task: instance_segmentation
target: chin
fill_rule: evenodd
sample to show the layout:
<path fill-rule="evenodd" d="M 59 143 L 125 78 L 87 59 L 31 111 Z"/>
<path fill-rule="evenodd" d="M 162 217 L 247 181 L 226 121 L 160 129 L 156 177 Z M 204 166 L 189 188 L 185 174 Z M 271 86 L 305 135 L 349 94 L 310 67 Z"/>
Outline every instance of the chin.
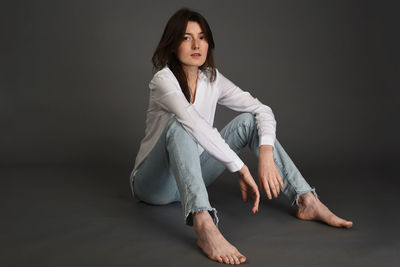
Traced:
<path fill-rule="evenodd" d="M 197 62 L 194 64 L 198 67 L 202 66 L 205 62 L 205 59 L 204 61 L 198 62 Z"/>
<path fill-rule="evenodd" d="M 189 64 L 189 66 L 194 66 L 192 67 L 196 66 L 194 67 L 200 67 L 205 63 L 192 63 L 194 64 Z"/>
<path fill-rule="evenodd" d="M 204 61 L 199 61 L 195 60 L 197 61 L 190 61 L 187 63 L 184 64 L 188 66 L 193 66 L 200 67 L 205 63 L 205 59 Z"/>

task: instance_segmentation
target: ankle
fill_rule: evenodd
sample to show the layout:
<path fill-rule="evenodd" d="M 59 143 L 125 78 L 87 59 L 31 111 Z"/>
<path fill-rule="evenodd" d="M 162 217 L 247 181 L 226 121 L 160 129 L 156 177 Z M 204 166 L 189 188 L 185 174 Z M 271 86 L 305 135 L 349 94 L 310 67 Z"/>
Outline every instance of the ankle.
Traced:
<path fill-rule="evenodd" d="M 314 196 L 312 192 L 308 192 L 308 193 L 303 194 L 299 196 L 299 204 L 306 205 L 308 205 L 314 203 L 316 201 L 316 197 Z"/>
<path fill-rule="evenodd" d="M 210 225 L 214 225 L 214 223 L 211 216 L 207 210 L 201 210 L 197 212 L 196 212 L 192 215 L 193 217 L 193 224 L 195 228 L 200 228 L 209 227 Z"/>

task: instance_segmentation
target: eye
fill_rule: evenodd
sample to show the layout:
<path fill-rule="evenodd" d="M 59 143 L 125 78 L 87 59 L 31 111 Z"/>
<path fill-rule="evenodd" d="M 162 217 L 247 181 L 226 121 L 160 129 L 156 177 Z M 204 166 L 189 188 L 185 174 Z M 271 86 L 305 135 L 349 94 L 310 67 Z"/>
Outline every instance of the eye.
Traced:
<path fill-rule="evenodd" d="M 186 39 L 191 37 L 188 36 L 186 36 L 182 39 L 187 40 L 189 39 Z"/>

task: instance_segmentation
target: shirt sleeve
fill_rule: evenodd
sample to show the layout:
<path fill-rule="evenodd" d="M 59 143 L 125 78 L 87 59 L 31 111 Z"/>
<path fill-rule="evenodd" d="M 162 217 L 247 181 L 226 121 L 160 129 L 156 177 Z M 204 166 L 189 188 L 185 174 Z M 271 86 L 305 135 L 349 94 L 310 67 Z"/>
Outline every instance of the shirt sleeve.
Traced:
<path fill-rule="evenodd" d="M 151 81 L 149 85 L 151 92 L 151 96 L 155 102 L 159 104 L 162 108 L 171 113 L 175 114 L 176 118 L 182 125 L 207 152 L 226 166 L 229 171 L 235 172 L 241 169 L 244 164 L 237 154 L 232 150 L 222 137 L 216 128 L 212 127 L 197 111 L 192 104 L 187 101 L 180 87 L 178 82 L 165 75 L 158 75 L 156 74 Z"/>
<path fill-rule="evenodd" d="M 274 147 L 276 136 L 276 121 L 272 109 L 268 106 L 261 103 L 258 99 L 253 97 L 250 93 L 242 90 L 228 79 L 217 70 L 216 86 L 220 91 L 218 102 L 218 104 L 225 106 L 233 110 L 241 112 L 249 112 L 255 115 L 259 138 L 259 146 L 264 145 L 270 145 Z"/>

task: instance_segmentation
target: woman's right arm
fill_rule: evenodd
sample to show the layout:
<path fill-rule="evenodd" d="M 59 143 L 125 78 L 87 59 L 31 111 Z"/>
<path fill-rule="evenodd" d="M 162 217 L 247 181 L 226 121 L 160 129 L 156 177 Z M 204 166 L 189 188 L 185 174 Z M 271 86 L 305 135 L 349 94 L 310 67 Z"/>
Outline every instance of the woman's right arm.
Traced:
<path fill-rule="evenodd" d="M 222 137 L 216 128 L 212 127 L 197 111 L 192 104 L 189 103 L 185 97 L 180 87 L 178 82 L 173 80 L 169 77 L 162 73 L 159 73 L 154 76 L 149 85 L 151 92 L 151 96 L 155 102 L 168 112 L 175 114 L 176 118 L 182 125 L 208 153 L 224 164 L 230 172 L 236 172 L 242 169 L 244 164 L 237 154 L 232 150 Z"/>

